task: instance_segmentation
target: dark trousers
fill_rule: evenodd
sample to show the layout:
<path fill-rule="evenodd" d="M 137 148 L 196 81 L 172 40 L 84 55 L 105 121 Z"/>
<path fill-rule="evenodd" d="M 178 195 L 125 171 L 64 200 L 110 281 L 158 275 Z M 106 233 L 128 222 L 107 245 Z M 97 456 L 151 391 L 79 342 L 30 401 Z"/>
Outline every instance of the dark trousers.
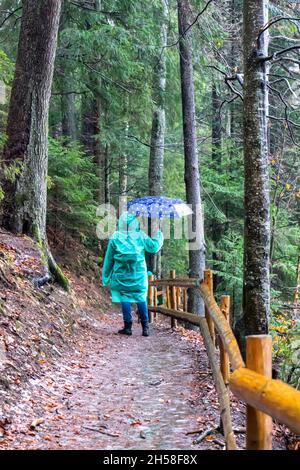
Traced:
<path fill-rule="evenodd" d="M 142 323 L 144 323 L 148 322 L 148 309 L 146 301 L 137 302 L 138 312 Z M 132 322 L 131 306 L 131 302 L 123 302 L 121 303 L 122 307 L 122 310 L 124 322 Z"/>

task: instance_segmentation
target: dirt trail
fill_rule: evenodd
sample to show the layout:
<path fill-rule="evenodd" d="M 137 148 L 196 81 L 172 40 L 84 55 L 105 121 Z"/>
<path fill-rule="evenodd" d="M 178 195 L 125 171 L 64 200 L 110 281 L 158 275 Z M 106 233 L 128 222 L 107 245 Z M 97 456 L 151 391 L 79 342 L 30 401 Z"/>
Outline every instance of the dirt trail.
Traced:
<path fill-rule="evenodd" d="M 73 243 L 60 261 L 71 281 L 72 291 L 69 295 L 55 285 L 48 284 L 37 290 L 32 279 L 43 274 L 44 268 L 39 250 L 28 237 L 17 237 L 5 231 L 0 231 L 0 282 L 1 286 L 0 305 L 0 449 L 212 449 L 217 450 L 224 449 L 224 437 L 216 432 L 208 436 L 199 444 L 192 444 L 203 430 L 219 426 L 219 407 L 207 357 L 200 333 L 182 328 L 173 331 L 167 318 L 158 316 L 159 322 L 151 326 L 150 338 L 141 337 L 141 326 L 135 323 L 133 337 L 124 337 L 116 333 L 122 322 L 121 314 L 111 313 L 117 307 L 111 304 L 108 291 L 99 288 L 99 274 L 96 261 L 92 255 Z M 245 424 L 245 406 L 230 395 L 233 426 L 241 431 Z M 274 448 L 285 448 L 286 430 L 276 426 L 274 430 Z M 238 448 L 245 448 L 244 432 L 237 434 Z M 72 267 L 64 263 L 64 259 L 73 259 Z"/>
<path fill-rule="evenodd" d="M 116 330 L 121 321 L 117 314 L 111 317 L 95 322 L 88 343 L 80 342 L 77 349 L 72 355 L 50 367 L 45 366 L 44 375 L 39 379 L 31 380 L 30 390 L 25 389 L 17 408 L 6 439 L 0 441 L 0 448 L 22 449 L 198 449 L 213 445 L 213 441 L 193 446 L 193 441 L 197 435 L 186 433 L 202 428 L 217 417 L 217 404 L 210 401 L 209 394 L 211 398 L 216 394 L 209 384 L 201 390 L 201 383 L 204 384 L 210 377 L 205 363 L 199 367 L 196 348 L 178 334 L 171 333 L 169 326 L 151 327 L 151 335 L 148 339 L 141 336 L 140 325 L 134 324 L 134 333 L 132 337 L 124 337 L 116 334 Z M 30 422 L 40 417 L 45 421 L 34 429 L 29 430 Z M 221 448 L 219 444 L 212 448 Z"/>

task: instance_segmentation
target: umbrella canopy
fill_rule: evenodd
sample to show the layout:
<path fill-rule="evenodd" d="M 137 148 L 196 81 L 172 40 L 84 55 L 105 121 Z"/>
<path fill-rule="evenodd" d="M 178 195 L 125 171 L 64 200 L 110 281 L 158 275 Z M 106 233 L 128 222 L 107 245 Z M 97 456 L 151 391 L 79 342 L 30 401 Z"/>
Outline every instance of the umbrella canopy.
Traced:
<path fill-rule="evenodd" d="M 160 219 L 164 217 L 175 218 L 190 215 L 193 213 L 189 206 L 180 199 L 173 199 L 168 197 L 162 196 L 146 196 L 141 198 L 137 198 L 133 200 L 128 203 L 128 212 L 132 213 L 137 216 L 141 216 L 151 218 L 158 218 Z"/>

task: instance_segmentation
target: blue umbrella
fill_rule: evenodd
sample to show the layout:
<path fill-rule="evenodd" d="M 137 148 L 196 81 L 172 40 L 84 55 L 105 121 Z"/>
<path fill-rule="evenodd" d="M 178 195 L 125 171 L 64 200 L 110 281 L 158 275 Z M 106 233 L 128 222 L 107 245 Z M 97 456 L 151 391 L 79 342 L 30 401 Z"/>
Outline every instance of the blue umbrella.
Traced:
<path fill-rule="evenodd" d="M 141 198 L 136 198 L 131 201 L 127 205 L 128 211 L 136 215 L 151 218 L 158 218 L 160 219 L 164 217 L 174 218 L 192 214 L 192 210 L 180 199 L 173 199 L 168 197 L 162 196 L 146 196 Z"/>

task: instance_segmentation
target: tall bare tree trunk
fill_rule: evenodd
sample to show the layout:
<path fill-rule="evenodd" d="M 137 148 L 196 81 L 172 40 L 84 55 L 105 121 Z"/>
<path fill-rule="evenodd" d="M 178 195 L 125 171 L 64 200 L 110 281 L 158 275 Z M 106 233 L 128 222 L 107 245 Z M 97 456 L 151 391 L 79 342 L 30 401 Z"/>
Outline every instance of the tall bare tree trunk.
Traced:
<path fill-rule="evenodd" d="M 299 299 L 300 278 L 300 246 L 299 248 L 297 260 L 296 277 L 296 285 L 294 291 L 293 300 L 294 304 L 298 305 Z"/>
<path fill-rule="evenodd" d="M 203 273 L 205 266 L 205 253 L 203 231 L 203 221 L 200 188 L 200 183 L 196 135 L 195 107 L 193 74 L 192 53 L 190 41 L 190 31 L 186 33 L 188 26 L 188 4 L 187 0 L 178 0 L 177 5 L 178 5 L 179 43 L 181 80 L 182 102 L 185 167 L 185 175 L 186 195 L 187 203 L 192 205 L 193 214 L 189 230 L 189 276 L 203 278 Z M 188 311 L 204 315 L 204 304 L 197 290 L 191 289 L 189 293 L 188 306 Z"/>
<path fill-rule="evenodd" d="M 258 59 L 262 56 L 266 56 L 268 49 L 268 36 L 267 32 L 261 35 L 258 42 L 258 34 L 268 20 L 268 0 L 244 0 L 244 7 L 244 152 L 245 174 L 245 206 L 244 295 L 243 299 L 245 328 L 246 335 L 257 334 L 263 334 L 268 332 L 268 323 L 270 296 L 269 269 L 270 234 L 269 207 L 268 149 L 267 123 L 268 101 L 266 63 Z"/>
<path fill-rule="evenodd" d="M 126 195 L 127 197 L 128 174 L 128 156 L 125 147 L 119 157 L 119 211 L 119 215 L 124 211 L 126 211 L 127 206 Z M 127 120 L 125 127 L 125 133 L 126 141 L 129 131 L 129 124 Z M 129 106 L 129 101 L 130 100 L 126 99 L 126 112 L 128 112 Z"/>
<path fill-rule="evenodd" d="M 105 203 L 109 203 L 110 201 L 110 172 L 109 153 L 109 147 L 106 143 L 105 150 L 105 154 L 104 152 L 105 160 L 105 179 L 104 183 L 105 191 Z"/>
<path fill-rule="evenodd" d="M 215 167 L 217 169 L 221 163 L 222 159 L 222 129 L 220 115 L 219 111 L 221 103 L 218 93 L 217 88 L 215 81 L 212 84 L 212 160 Z"/>
<path fill-rule="evenodd" d="M 62 124 L 62 135 L 69 138 L 70 140 L 75 141 L 77 138 L 76 120 L 75 113 L 75 99 L 74 94 L 68 92 L 68 84 L 71 82 L 65 79 L 62 88 L 61 102 Z"/>
<path fill-rule="evenodd" d="M 160 40 L 157 57 L 155 59 L 155 63 L 153 73 L 153 80 L 152 91 L 154 107 L 152 117 L 151 141 L 149 167 L 149 195 L 156 196 L 162 195 L 163 189 L 164 146 L 165 136 L 165 99 L 166 77 L 166 50 L 168 31 L 168 0 L 161 0 L 158 17 L 160 28 Z M 149 255 L 148 263 L 149 269 L 157 278 L 161 278 L 161 252 L 153 255 Z M 153 228 L 159 228 L 153 226 Z"/>
<path fill-rule="evenodd" d="M 61 97 L 61 127 L 62 135 L 68 138 L 72 141 L 76 141 L 77 137 L 76 115 L 75 110 L 75 96 L 72 92 L 74 89 L 72 70 L 73 62 L 67 61 L 63 58 L 57 58 L 54 76 L 58 77 L 58 88 L 60 89 Z M 62 6 L 61 19 L 59 29 L 59 37 L 64 35 L 62 33 L 70 27 L 70 15 L 68 2 L 64 2 Z M 68 48 L 70 40 L 63 44 L 63 48 Z"/>
<path fill-rule="evenodd" d="M 219 108 L 220 110 L 221 101 L 219 97 L 217 87 L 215 81 L 212 84 L 212 93 L 211 97 L 212 103 L 212 119 L 211 123 L 212 133 L 212 165 L 215 171 L 219 171 L 222 160 L 222 129 Z M 221 238 L 224 227 L 220 223 L 216 217 L 213 217 L 211 224 L 211 233 L 213 244 L 212 253 L 213 265 L 213 269 L 219 270 L 219 266 L 218 262 L 222 259 L 218 251 L 218 244 Z M 214 279 L 214 288 L 217 289 L 220 281 L 219 275 L 215 274 Z"/>
<path fill-rule="evenodd" d="M 98 176 L 99 180 L 98 185 L 98 191 L 97 198 L 100 205 L 106 202 L 105 195 L 105 182 L 106 178 L 105 174 L 106 168 L 106 154 L 104 146 L 101 143 L 101 125 L 102 109 L 101 90 L 102 82 L 97 72 L 97 64 L 95 70 L 90 73 L 89 82 L 89 87 L 93 93 L 93 97 L 91 98 L 84 96 L 82 103 L 82 118 L 81 141 L 88 155 L 93 156 L 98 169 Z M 101 11 L 101 0 L 94 0 L 94 9 L 99 12 Z M 89 29 L 90 25 L 87 26 Z M 97 55 L 95 59 L 97 60 Z"/>

